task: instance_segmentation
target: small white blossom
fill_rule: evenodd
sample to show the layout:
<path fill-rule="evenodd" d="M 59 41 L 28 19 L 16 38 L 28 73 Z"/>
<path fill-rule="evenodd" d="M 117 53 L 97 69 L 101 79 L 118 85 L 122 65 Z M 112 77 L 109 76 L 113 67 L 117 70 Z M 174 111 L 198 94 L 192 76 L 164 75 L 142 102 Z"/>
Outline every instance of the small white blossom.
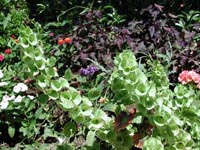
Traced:
<path fill-rule="evenodd" d="M 21 102 L 24 97 L 24 96 L 19 95 L 15 98 L 14 102 L 19 103 L 17 102 Z"/>
<path fill-rule="evenodd" d="M 26 84 L 22 83 L 18 83 L 18 85 L 21 89 L 22 92 L 26 92 L 24 91 L 28 90 L 28 86 Z"/>
<path fill-rule="evenodd" d="M 27 90 L 28 90 L 28 86 L 26 84 L 22 83 L 18 83 L 17 85 L 13 87 L 13 90 L 15 93 L 24 92 Z"/>
<path fill-rule="evenodd" d="M 20 87 L 16 85 L 16 86 L 13 87 L 13 92 L 18 93 L 22 90 L 21 89 Z"/>
<path fill-rule="evenodd" d="M 8 107 L 9 103 L 8 101 L 2 101 L 0 104 L 0 108 L 2 109 L 6 109 Z"/>
<path fill-rule="evenodd" d="M 2 97 L 2 101 L 9 101 L 14 99 L 16 97 L 13 95 L 11 96 L 5 95 Z"/>
<path fill-rule="evenodd" d="M 0 108 L 2 109 L 6 109 L 8 107 L 9 103 L 9 101 L 14 99 L 15 96 L 13 95 L 11 96 L 5 95 L 2 97 L 2 101 L 0 103 Z"/>
<path fill-rule="evenodd" d="M 0 82 L 0 87 L 2 87 L 8 85 L 8 83 L 6 82 Z"/>
<path fill-rule="evenodd" d="M 28 98 L 32 100 L 35 98 L 35 97 L 31 95 L 27 95 Z"/>
<path fill-rule="evenodd" d="M 0 78 L 3 78 L 4 75 L 1 69 L 0 71 Z"/>

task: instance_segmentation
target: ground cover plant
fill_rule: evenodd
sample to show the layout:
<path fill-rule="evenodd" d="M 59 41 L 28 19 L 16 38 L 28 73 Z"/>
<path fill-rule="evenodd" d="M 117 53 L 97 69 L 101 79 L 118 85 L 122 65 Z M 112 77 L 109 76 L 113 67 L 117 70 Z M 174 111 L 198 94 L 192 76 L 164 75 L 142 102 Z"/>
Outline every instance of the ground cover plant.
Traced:
<path fill-rule="evenodd" d="M 168 6 L 168 1 L 154 3 L 146 2 L 149 6 L 141 10 L 137 10 L 137 14 L 119 10 L 127 6 L 128 1 L 101 1 L 95 2 L 81 1 L 43 1 L 39 3 L 30 1 L 3 0 L 0 4 L 1 11 L 0 16 L 1 21 L 0 31 L 1 35 L 0 40 L 0 126 L 0 149 L 11 149 L 15 150 L 22 149 L 29 150 L 33 149 L 82 150 L 104 149 L 129 150 L 134 149 L 155 150 L 181 150 L 200 149 L 200 138 L 199 131 L 200 125 L 199 118 L 200 96 L 199 43 L 200 11 L 191 9 L 199 6 L 190 5 L 185 1 L 181 2 L 175 1 Z M 178 6 L 178 10 L 186 10 L 178 13 L 174 6 Z"/>

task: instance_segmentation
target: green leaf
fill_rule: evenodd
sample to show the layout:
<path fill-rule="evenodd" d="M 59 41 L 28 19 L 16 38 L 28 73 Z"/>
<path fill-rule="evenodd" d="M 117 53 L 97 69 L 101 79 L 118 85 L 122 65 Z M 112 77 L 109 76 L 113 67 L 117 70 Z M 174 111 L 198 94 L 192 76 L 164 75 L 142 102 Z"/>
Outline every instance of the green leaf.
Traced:
<path fill-rule="evenodd" d="M 154 99 L 149 98 L 147 97 L 145 101 L 145 104 L 144 104 L 147 110 L 150 110 L 154 108 L 155 104 Z"/>
<path fill-rule="evenodd" d="M 134 85 L 138 82 L 138 76 L 136 71 L 129 73 L 126 77 L 127 80 L 131 80 L 131 84 Z"/>
<path fill-rule="evenodd" d="M 97 109 L 95 112 L 94 116 L 99 118 L 105 121 L 109 120 L 108 119 L 108 117 L 106 113 L 100 109 Z"/>
<path fill-rule="evenodd" d="M 59 98 L 59 93 L 54 90 L 50 89 L 47 91 L 48 96 L 52 99 L 54 100 Z"/>
<path fill-rule="evenodd" d="M 46 67 L 45 62 L 45 58 L 44 60 L 41 56 L 41 59 L 35 61 L 35 66 L 40 70 L 44 70 Z"/>
<path fill-rule="evenodd" d="M 61 84 L 60 80 L 52 80 L 51 83 L 51 88 L 56 91 L 60 91 L 62 88 L 62 82 Z"/>
<path fill-rule="evenodd" d="M 87 145 L 92 147 L 94 143 L 95 139 L 95 132 L 93 131 L 89 131 L 86 138 L 86 143 Z"/>
<path fill-rule="evenodd" d="M 165 122 L 166 122 L 163 116 L 159 115 L 156 115 L 154 118 L 154 123 L 158 126 L 164 126 Z"/>
<path fill-rule="evenodd" d="M 73 75 L 70 69 L 67 69 L 65 72 L 64 77 L 65 75 L 65 77 L 68 81 L 72 79 L 73 77 Z"/>
<path fill-rule="evenodd" d="M 46 74 L 50 77 L 55 77 L 57 73 L 56 72 L 53 68 L 46 68 L 45 70 Z"/>
<path fill-rule="evenodd" d="M 29 47 L 24 51 L 24 55 L 31 58 L 28 59 L 31 60 L 32 59 L 33 60 L 35 56 L 33 52 L 34 50 L 34 48 L 30 47 Z M 28 60 L 27 62 L 29 62 Z"/>
<path fill-rule="evenodd" d="M 19 40 L 21 44 L 22 47 L 26 49 L 27 48 L 29 47 L 29 43 L 27 39 L 28 38 L 20 38 Z"/>
<path fill-rule="evenodd" d="M 62 144 L 64 145 L 58 145 L 56 150 L 75 150 L 75 149 L 72 145 L 66 144 Z"/>
<path fill-rule="evenodd" d="M 147 94 L 148 89 L 147 84 L 146 84 L 143 82 L 139 83 L 136 85 L 135 93 L 139 96 L 143 96 Z"/>
<path fill-rule="evenodd" d="M 70 86 L 69 87 L 69 83 L 64 77 L 63 79 L 62 77 L 58 79 L 62 86 L 62 87 L 69 88 Z"/>
<path fill-rule="evenodd" d="M 123 80 L 122 80 L 119 78 L 114 78 L 112 82 L 112 90 L 115 91 L 120 90 L 124 88 L 124 85 Z"/>
<path fill-rule="evenodd" d="M 183 108 L 182 112 L 182 116 L 186 117 L 187 118 L 193 120 L 198 119 L 198 116 L 194 110 L 186 108 Z"/>
<path fill-rule="evenodd" d="M 143 120 L 143 116 L 141 115 L 137 115 L 135 116 L 134 117 L 134 118 L 132 122 L 137 124 L 141 124 Z"/>
<path fill-rule="evenodd" d="M 60 96 L 61 103 L 60 103 L 64 108 L 69 109 L 73 108 L 74 107 L 74 103 L 72 101 L 71 96 L 72 95 L 68 92 L 65 91 L 61 93 Z"/>
<path fill-rule="evenodd" d="M 68 122 L 70 123 L 65 124 L 64 128 L 64 132 L 65 136 L 69 137 L 74 136 L 74 135 L 76 132 L 77 128 L 76 127 L 76 123 L 72 122 Z"/>
<path fill-rule="evenodd" d="M 116 138 L 116 132 L 112 131 L 109 131 L 107 134 L 107 138 L 110 140 L 112 140 Z"/>
<path fill-rule="evenodd" d="M 12 138 L 14 137 L 15 133 L 15 127 L 13 126 L 9 126 L 8 131 L 9 136 Z"/>
<path fill-rule="evenodd" d="M 36 111 L 34 116 L 36 117 L 34 118 L 39 118 L 40 114 L 41 116 L 43 112 L 42 113 L 42 108 L 41 107 L 36 110 L 38 111 Z"/>
<path fill-rule="evenodd" d="M 92 110 L 91 106 L 84 104 L 83 103 L 80 107 L 80 113 L 85 116 L 89 116 L 92 115 Z"/>
<path fill-rule="evenodd" d="M 97 88 L 91 88 L 93 89 L 89 90 L 88 95 L 89 99 L 92 100 L 97 100 L 101 95 L 101 90 Z"/>
<path fill-rule="evenodd" d="M 115 104 L 109 103 L 108 104 L 104 104 L 106 105 L 101 109 L 103 110 L 113 112 L 115 112 L 117 106 Z"/>
<path fill-rule="evenodd" d="M 47 85 L 45 77 L 43 75 L 39 75 L 37 79 L 37 84 L 42 88 L 43 88 L 47 87 Z"/>
<path fill-rule="evenodd" d="M 33 46 L 37 45 L 38 43 L 37 37 L 35 33 L 30 33 L 28 37 L 28 42 Z"/>
<path fill-rule="evenodd" d="M 52 57 L 49 58 L 51 59 L 48 59 L 47 63 L 49 67 L 51 67 L 55 66 L 56 62 L 56 58 L 52 56 Z"/>
<path fill-rule="evenodd" d="M 143 150 L 164 150 L 164 147 L 160 140 L 153 137 L 150 138 L 146 140 L 145 141 L 143 146 Z"/>
<path fill-rule="evenodd" d="M 180 142 L 176 142 L 174 146 L 176 149 L 181 150 L 185 149 L 186 147 L 184 142 L 178 141 Z"/>
<path fill-rule="evenodd" d="M 76 92 L 72 92 L 71 95 L 72 101 L 77 105 L 79 105 L 81 102 L 81 96 Z"/>
<path fill-rule="evenodd" d="M 9 14 L 8 13 L 7 17 L 4 18 L 3 23 L 3 29 L 7 29 L 5 28 L 9 25 L 8 24 L 11 20 L 11 15 Z"/>
<path fill-rule="evenodd" d="M 101 119 L 97 116 L 98 117 L 94 117 L 91 121 L 89 125 L 89 129 L 90 128 L 100 129 L 103 125 L 103 123 L 104 123 L 102 119 Z"/>

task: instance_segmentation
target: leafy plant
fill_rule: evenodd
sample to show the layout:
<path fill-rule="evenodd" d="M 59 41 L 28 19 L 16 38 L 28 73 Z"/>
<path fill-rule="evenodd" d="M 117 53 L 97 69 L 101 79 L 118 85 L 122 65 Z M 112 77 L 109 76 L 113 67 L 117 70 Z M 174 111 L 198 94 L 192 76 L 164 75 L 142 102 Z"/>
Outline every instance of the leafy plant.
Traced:
<path fill-rule="evenodd" d="M 200 12 L 198 11 L 190 10 L 192 11 L 187 12 L 189 13 L 183 12 L 181 13 L 183 14 L 178 15 L 179 19 L 180 19 L 178 23 L 175 24 L 183 29 L 192 29 L 194 23 L 199 23 L 200 21 Z"/>
<path fill-rule="evenodd" d="M 151 133 L 146 132 L 146 135 L 143 135 L 144 145 L 143 149 L 149 149 L 149 143 L 155 142 L 156 146 L 160 149 L 173 149 L 171 148 L 178 149 L 182 148 L 185 149 L 199 146 L 194 143 L 195 139 L 192 135 L 192 131 L 187 129 L 193 128 L 190 123 L 188 125 L 188 120 L 196 122 L 197 120 L 198 113 L 191 115 L 186 115 L 190 110 L 192 114 L 193 113 L 198 110 L 198 107 L 195 99 L 198 97 L 198 92 L 191 87 L 186 87 L 182 85 L 178 84 L 172 92 L 169 87 L 169 81 L 162 65 L 157 62 L 148 69 L 148 78 L 138 67 L 138 65 L 134 56 L 131 51 L 125 51 L 115 58 L 115 63 L 116 67 L 111 77 L 111 83 L 112 89 L 115 94 L 114 102 L 119 105 L 123 105 L 127 106 L 131 105 L 135 105 L 137 114 L 142 116 L 143 120 L 140 124 L 144 124 L 144 120 L 151 125 Z M 159 139 L 147 138 L 153 136 L 154 138 L 159 137 Z M 128 127 L 125 129 L 130 130 Z"/>

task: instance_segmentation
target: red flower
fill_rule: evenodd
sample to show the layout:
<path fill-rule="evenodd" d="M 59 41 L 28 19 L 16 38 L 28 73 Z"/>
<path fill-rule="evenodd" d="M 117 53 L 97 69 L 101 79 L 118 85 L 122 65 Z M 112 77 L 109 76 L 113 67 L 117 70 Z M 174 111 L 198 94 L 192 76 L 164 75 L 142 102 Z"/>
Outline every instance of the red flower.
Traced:
<path fill-rule="evenodd" d="M 11 54 L 11 50 L 9 49 L 7 49 L 3 52 L 6 54 Z"/>
<path fill-rule="evenodd" d="M 72 43 L 72 39 L 68 37 L 64 39 L 64 40 L 66 44 L 71 44 Z"/>
<path fill-rule="evenodd" d="M 4 59 L 4 55 L 2 54 L 0 54 L 0 61 L 3 61 Z"/>
<path fill-rule="evenodd" d="M 58 39 L 58 45 L 60 45 L 64 44 L 65 41 L 62 39 Z"/>

